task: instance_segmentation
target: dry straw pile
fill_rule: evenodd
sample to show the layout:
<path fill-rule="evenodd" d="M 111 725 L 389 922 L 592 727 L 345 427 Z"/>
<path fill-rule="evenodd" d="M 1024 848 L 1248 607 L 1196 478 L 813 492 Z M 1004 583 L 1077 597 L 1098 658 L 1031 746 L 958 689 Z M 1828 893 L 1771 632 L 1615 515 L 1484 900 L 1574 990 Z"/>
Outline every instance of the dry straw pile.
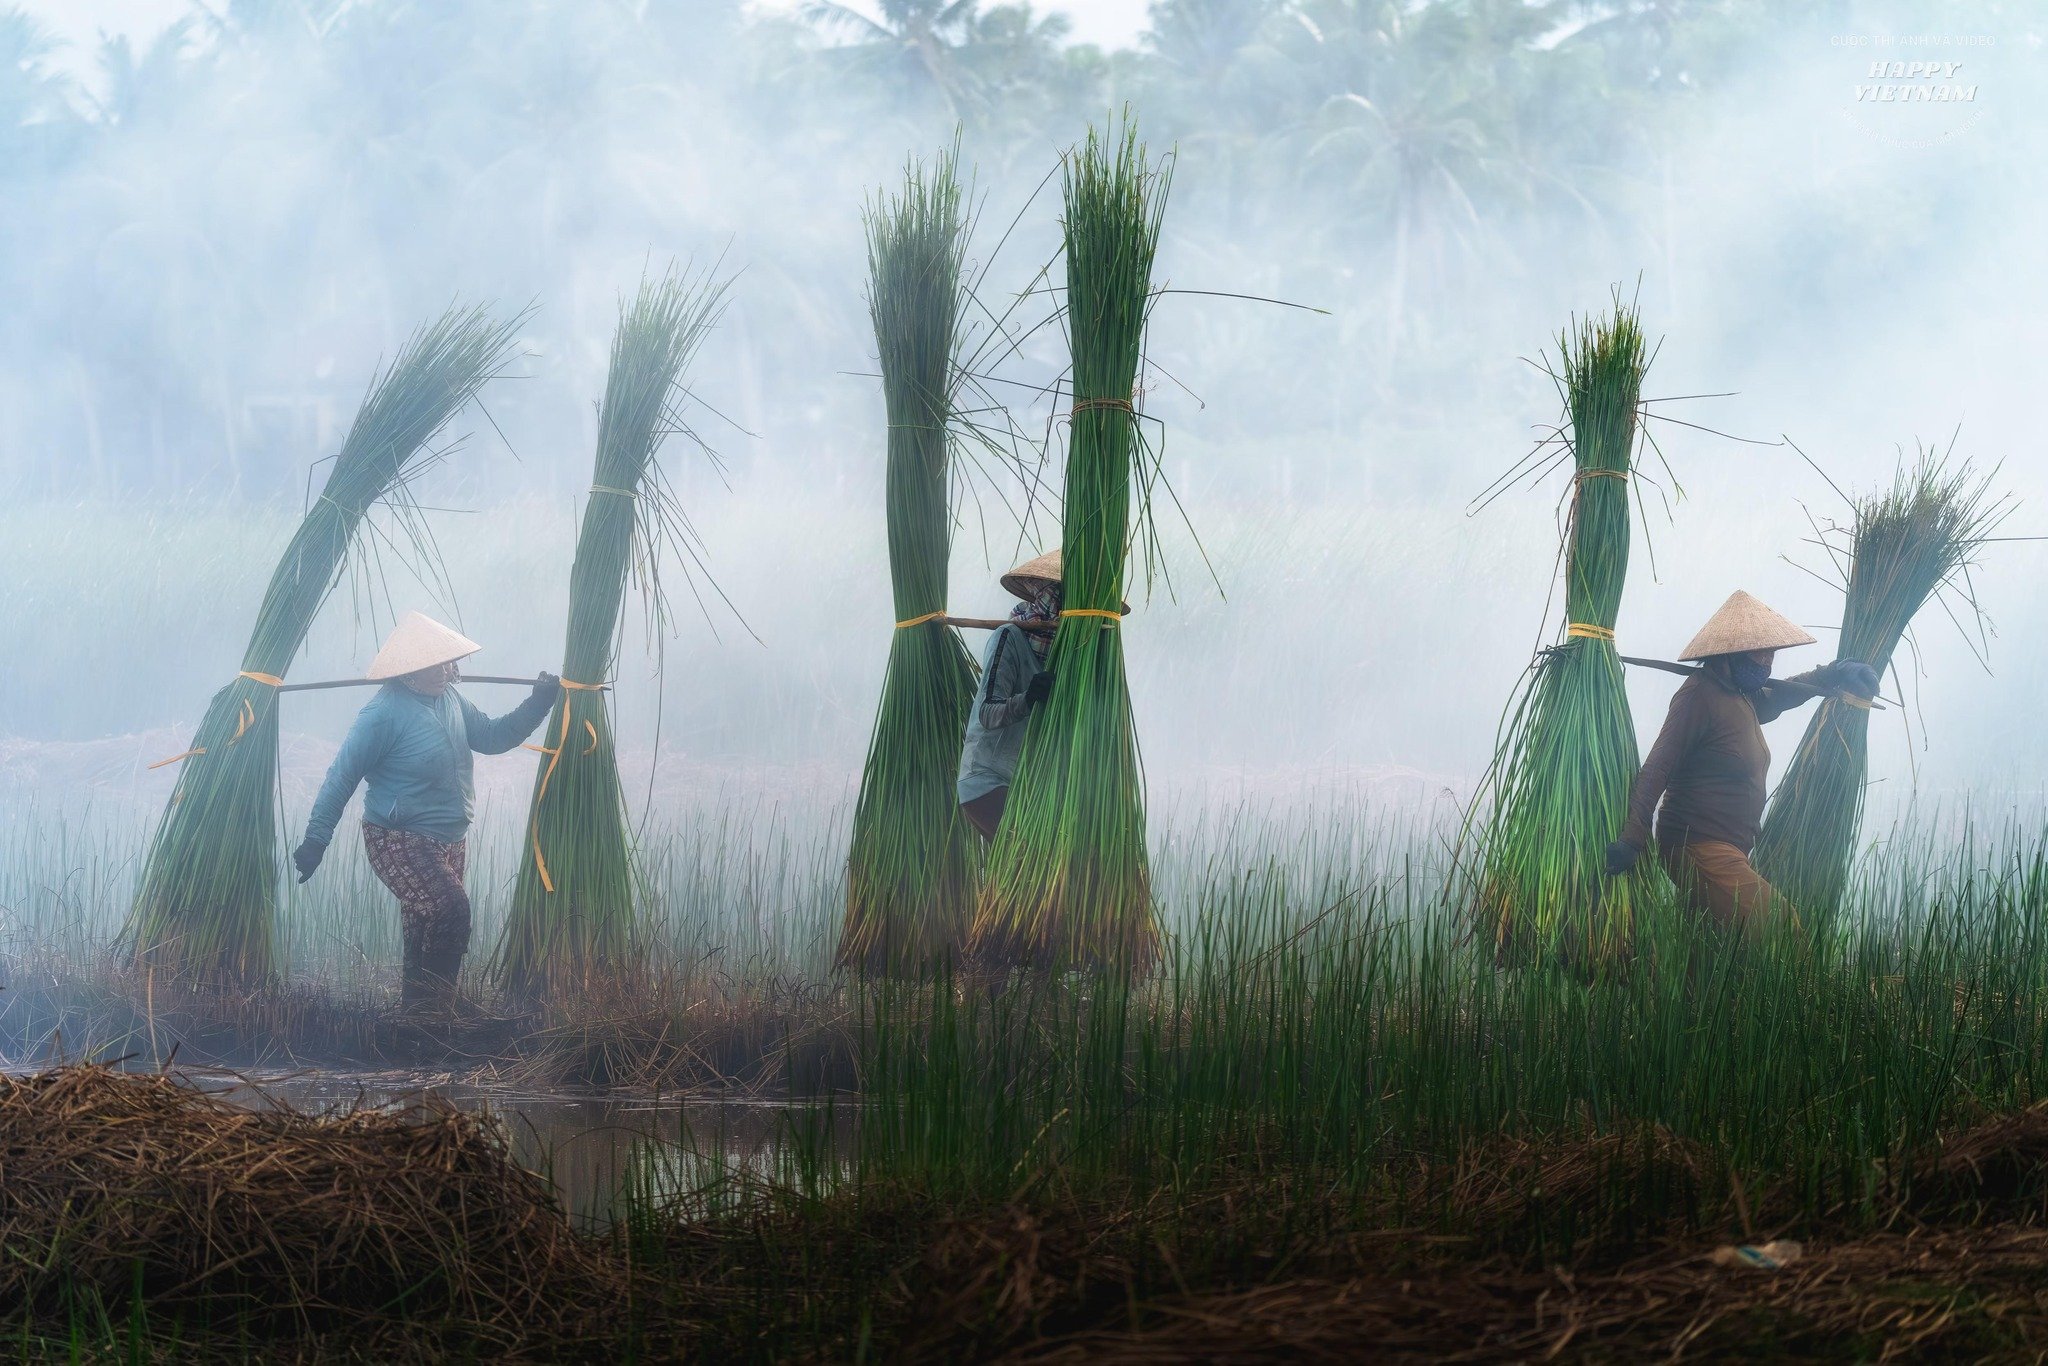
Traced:
<path fill-rule="evenodd" d="M 0 1077 L 0 1296 L 0 1303 L 50 1315 L 93 1295 L 118 1314 L 139 1295 L 157 1312 L 189 1311 L 217 1327 L 237 1322 L 254 1332 L 291 1332 L 375 1319 L 458 1320 L 494 1331 L 531 1333 L 607 1287 L 616 1275 L 569 1226 L 542 1179 L 516 1165 L 493 1122 L 439 1107 L 401 1113 L 367 1110 L 320 1115 L 246 1110 L 160 1075 L 127 1075 L 96 1066 L 74 1066 L 29 1077 Z"/>

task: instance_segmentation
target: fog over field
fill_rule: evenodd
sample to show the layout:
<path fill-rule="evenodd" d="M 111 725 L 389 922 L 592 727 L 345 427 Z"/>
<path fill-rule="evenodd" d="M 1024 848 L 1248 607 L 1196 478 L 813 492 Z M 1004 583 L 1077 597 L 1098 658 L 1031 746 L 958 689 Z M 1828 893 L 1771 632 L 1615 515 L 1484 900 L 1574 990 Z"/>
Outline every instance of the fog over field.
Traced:
<path fill-rule="evenodd" d="M 0 802 L 158 808 L 174 775 L 140 765 L 178 750 L 212 691 L 233 675 L 263 584 L 374 371 L 451 298 L 533 308 L 522 366 L 452 431 L 467 436 L 423 486 L 454 600 L 388 563 L 383 591 L 344 583 L 293 678 L 357 674 L 397 609 L 443 612 L 485 645 L 478 673 L 559 668 L 570 556 L 619 297 L 673 259 L 732 273 L 731 308 L 691 376 L 690 422 L 723 463 L 676 439 L 664 459 L 702 538 L 697 597 L 669 565 L 675 629 L 650 651 L 634 608 L 617 696 L 636 807 L 658 746 L 657 802 L 845 800 L 858 778 L 891 627 L 882 504 L 884 422 L 864 304 L 863 199 L 955 136 L 977 169 L 983 302 L 1027 324 L 1047 317 L 1060 151 L 1126 103 L 1154 151 L 1175 157 L 1156 307 L 1144 396 L 1175 497 L 1157 504 L 1169 581 L 1134 585 L 1128 652 L 1153 802 L 1362 791 L 1405 803 L 1471 789 L 1519 672 L 1559 623 L 1551 597 L 1566 477 L 1557 473 L 1473 506 L 1559 414 L 1540 361 L 1569 319 L 1624 293 L 1662 344 L 1650 377 L 1658 452 L 1621 622 L 1623 652 L 1671 656 L 1732 588 L 1748 588 L 1827 639 L 1841 607 L 1811 530 L 1890 477 L 1903 448 L 1952 442 L 2016 501 L 2005 535 L 2048 535 L 2048 463 L 2037 413 L 2048 272 L 2040 247 L 2048 107 L 2040 12 L 2022 4 L 1381 4 L 1355 0 L 1158 0 L 1131 46 L 1083 45 L 1045 12 L 990 4 L 932 27 L 927 4 L 894 4 L 885 22 L 708 0 L 212 0 L 89 49 L 57 47 L 57 0 L 0 9 L 0 621 Z M 1989 627 L 1930 608 L 1872 745 L 1878 791 L 2034 808 L 2048 747 L 2034 714 L 2048 683 L 2048 545 L 1992 544 L 1969 581 Z M 994 573 L 1055 540 L 1056 508 L 1018 527 L 1026 484 L 993 468 L 973 477 L 954 560 L 953 610 L 991 616 L 1006 607 Z M 287 822 L 362 695 L 338 692 L 286 701 Z M 1058 483 L 1060 428 L 1031 386 L 1053 384 L 1065 358 L 1050 326 L 1002 367 L 1019 432 L 1053 441 L 1043 475 Z M 511 821 L 534 763 L 525 754 L 478 765 L 486 797 Z M 1653 734 L 1672 681 L 1632 678 L 1638 731 Z M 1768 731 L 1782 757 L 1797 740 L 1796 718 Z"/>

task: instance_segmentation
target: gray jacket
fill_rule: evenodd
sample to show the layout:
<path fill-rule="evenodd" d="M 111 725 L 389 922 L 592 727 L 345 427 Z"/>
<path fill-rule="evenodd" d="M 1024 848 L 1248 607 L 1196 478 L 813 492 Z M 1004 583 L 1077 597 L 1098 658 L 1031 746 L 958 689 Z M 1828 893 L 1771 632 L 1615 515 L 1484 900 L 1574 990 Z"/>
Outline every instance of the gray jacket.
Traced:
<path fill-rule="evenodd" d="M 964 804 L 1011 784 L 1021 756 L 1030 709 L 1024 695 L 1031 680 L 1044 666 L 1028 634 L 1015 624 L 1005 624 L 992 635 L 984 658 L 982 678 L 967 723 L 956 786 L 959 803 Z"/>

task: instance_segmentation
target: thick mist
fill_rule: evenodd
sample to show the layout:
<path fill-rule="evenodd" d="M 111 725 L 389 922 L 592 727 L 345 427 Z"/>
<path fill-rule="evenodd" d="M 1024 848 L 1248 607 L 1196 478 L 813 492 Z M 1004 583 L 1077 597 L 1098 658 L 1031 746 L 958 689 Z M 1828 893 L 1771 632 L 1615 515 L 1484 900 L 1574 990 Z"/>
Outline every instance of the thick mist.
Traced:
<path fill-rule="evenodd" d="M 1566 481 L 1557 474 L 1472 507 L 1559 414 L 1540 361 L 1570 317 L 1624 292 L 1662 343 L 1647 391 L 1659 401 L 1650 430 L 1674 477 L 1647 495 L 1620 631 L 1625 652 L 1667 655 L 1737 586 L 1824 632 L 1840 615 L 1809 521 L 1847 518 L 1835 489 L 1871 491 L 1919 441 L 1951 441 L 2017 499 L 2009 535 L 2048 533 L 2048 469 L 2032 406 L 2048 281 L 2038 244 L 2047 117 L 2039 18 L 2017 5 L 1616 7 L 1160 2 L 1137 49 L 1075 48 L 1041 18 L 996 8 L 928 54 L 738 4 L 233 0 L 141 46 L 109 42 L 88 81 L 66 86 L 32 34 L 36 6 L 0 11 L 0 566 L 9 649 L 0 661 L 0 801 L 157 808 L 174 778 L 141 765 L 171 752 L 235 666 L 265 578 L 376 366 L 453 297 L 535 307 L 522 376 L 497 383 L 423 490 L 455 597 L 443 602 L 401 569 L 341 588 L 294 678 L 357 674 L 397 609 L 445 611 L 488 648 L 474 668 L 511 674 L 558 666 L 572 544 L 618 298 L 673 259 L 732 272 L 732 308 L 691 376 L 690 421 L 723 465 L 677 439 L 665 460 L 702 537 L 704 608 L 672 564 L 676 621 L 654 646 L 631 611 L 618 699 L 637 807 L 658 745 L 657 803 L 841 801 L 857 780 L 891 626 L 882 508 L 883 417 L 864 305 L 863 199 L 955 134 L 978 171 L 982 299 L 1028 325 L 1047 313 L 1033 282 L 1056 248 L 1058 153 L 1126 101 L 1155 152 L 1175 155 L 1161 279 L 1146 396 L 1176 498 L 1156 505 L 1170 580 L 1135 586 L 1128 648 L 1154 804 L 1359 793 L 1405 804 L 1471 790 L 1519 672 L 1558 624 L 1550 598 Z M 2001 807 L 2039 792 L 2043 546 L 1991 545 L 1971 583 L 1989 621 L 1988 665 L 1940 609 L 1922 616 L 1907 700 L 1873 731 L 1879 793 Z M 951 606 L 966 615 L 1003 609 L 994 573 L 1056 538 L 1046 509 L 1020 530 L 1021 480 L 988 474 L 963 506 Z M 286 702 L 288 821 L 361 698 L 336 692 Z M 1018 429 L 1061 446 L 1032 384 L 1052 384 L 1062 362 L 1055 327 L 1004 364 Z M 523 755 L 478 765 L 487 802 L 515 809 L 533 768 Z M 1653 734 L 1671 685 L 1654 674 L 1631 681 L 1639 731 Z M 1972 89 L 1970 100 L 1858 97 L 1875 86 Z M 1888 62 L 1961 62 L 1941 78 L 1871 76 Z M 1802 720 L 1770 728 L 1783 756 Z"/>

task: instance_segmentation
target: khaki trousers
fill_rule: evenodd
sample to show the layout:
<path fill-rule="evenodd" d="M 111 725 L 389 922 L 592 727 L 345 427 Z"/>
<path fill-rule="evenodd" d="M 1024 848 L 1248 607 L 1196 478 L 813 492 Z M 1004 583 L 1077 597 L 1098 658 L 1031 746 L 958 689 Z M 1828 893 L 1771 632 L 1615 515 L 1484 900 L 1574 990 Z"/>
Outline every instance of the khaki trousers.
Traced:
<path fill-rule="evenodd" d="M 1719 841 L 1700 841 L 1682 845 L 1660 846 L 1660 859 L 1685 902 L 1695 912 L 1709 915 L 1728 930 L 1750 932 L 1760 928 L 1762 920 L 1775 903 L 1783 905 L 1774 889 L 1752 865 L 1747 855 L 1731 844 Z"/>

